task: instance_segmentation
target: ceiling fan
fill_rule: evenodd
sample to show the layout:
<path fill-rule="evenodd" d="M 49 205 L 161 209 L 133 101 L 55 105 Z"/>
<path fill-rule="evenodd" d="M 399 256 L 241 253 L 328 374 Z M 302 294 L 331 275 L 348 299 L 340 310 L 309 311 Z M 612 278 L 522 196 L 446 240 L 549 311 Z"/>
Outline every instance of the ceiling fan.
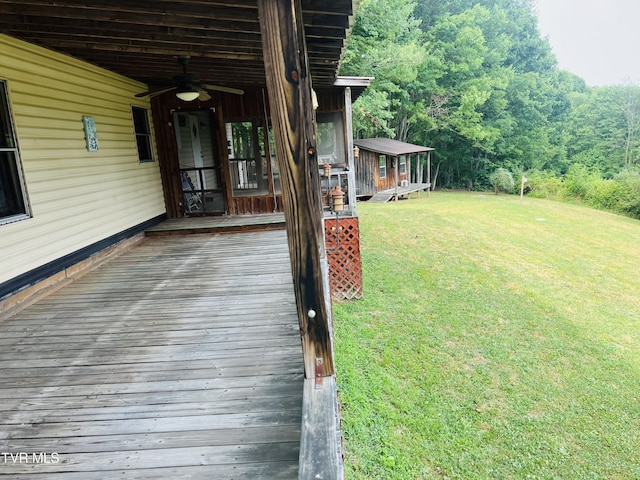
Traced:
<path fill-rule="evenodd" d="M 176 90 L 176 96 L 184 101 L 192 101 L 198 99 L 202 101 L 207 101 L 212 97 L 208 94 L 208 90 L 217 91 L 239 95 L 243 95 L 245 91 L 238 89 L 216 85 L 204 84 L 197 75 L 187 72 L 187 67 L 190 56 L 179 56 L 178 61 L 182 67 L 182 73 L 174 76 L 169 80 L 164 80 L 157 83 L 165 83 L 167 86 L 162 86 L 134 95 L 138 97 L 148 96 L 153 97 L 172 90 Z"/>

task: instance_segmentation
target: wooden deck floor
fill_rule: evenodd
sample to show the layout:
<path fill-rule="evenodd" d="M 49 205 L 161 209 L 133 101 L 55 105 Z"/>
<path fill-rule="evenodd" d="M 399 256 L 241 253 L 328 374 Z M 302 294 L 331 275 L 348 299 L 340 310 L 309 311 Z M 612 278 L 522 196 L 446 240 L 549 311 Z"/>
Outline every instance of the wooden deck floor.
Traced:
<path fill-rule="evenodd" d="M 295 479 L 298 475 L 303 376 L 301 351 L 285 231 L 269 231 L 227 235 L 196 235 L 147 239 L 143 244 L 2 323 L 0 345 L 0 476 L 57 480 L 192 478 L 212 479 L 233 478 Z"/>

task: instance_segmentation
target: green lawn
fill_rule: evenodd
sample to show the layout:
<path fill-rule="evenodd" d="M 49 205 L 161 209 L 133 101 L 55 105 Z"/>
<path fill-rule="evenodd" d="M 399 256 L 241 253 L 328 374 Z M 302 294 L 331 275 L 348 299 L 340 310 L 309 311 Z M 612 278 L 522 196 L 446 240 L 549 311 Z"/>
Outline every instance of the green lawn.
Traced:
<path fill-rule="evenodd" d="M 548 201 L 489 194 L 435 192 L 431 197 L 386 204 L 359 204 L 365 299 L 334 305 L 336 353 L 348 479 L 640 479 L 640 221 L 582 207 Z"/>

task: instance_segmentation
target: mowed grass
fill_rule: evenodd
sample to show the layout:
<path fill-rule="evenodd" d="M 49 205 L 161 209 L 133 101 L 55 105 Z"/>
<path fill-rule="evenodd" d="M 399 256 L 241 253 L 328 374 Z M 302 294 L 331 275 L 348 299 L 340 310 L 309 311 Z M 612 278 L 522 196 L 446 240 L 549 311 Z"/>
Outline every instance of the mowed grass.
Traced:
<path fill-rule="evenodd" d="M 640 221 L 578 206 L 540 200 L 488 194 L 434 192 L 431 197 L 386 204 L 359 204 L 365 295 L 364 300 L 334 304 L 336 354 L 348 479 L 640 479 Z"/>

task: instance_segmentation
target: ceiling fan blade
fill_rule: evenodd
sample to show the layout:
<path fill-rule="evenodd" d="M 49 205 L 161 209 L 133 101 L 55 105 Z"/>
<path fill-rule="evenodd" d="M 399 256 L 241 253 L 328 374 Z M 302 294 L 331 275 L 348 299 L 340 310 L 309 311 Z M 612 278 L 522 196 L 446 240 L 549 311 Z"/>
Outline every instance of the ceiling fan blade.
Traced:
<path fill-rule="evenodd" d="M 211 85 L 207 84 L 203 85 L 206 89 L 228 93 L 239 95 L 243 95 L 244 91 L 240 89 L 236 89 L 234 88 L 215 85 Z"/>
<path fill-rule="evenodd" d="M 162 87 L 154 89 L 152 89 L 148 91 L 136 94 L 135 97 L 139 97 L 137 98 L 148 96 L 153 97 L 177 88 L 174 86 L 171 87 Z"/>
<path fill-rule="evenodd" d="M 211 99 L 211 97 L 206 90 L 202 89 L 199 89 L 199 95 L 198 100 L 203 101 L 207 101 Z"/>

